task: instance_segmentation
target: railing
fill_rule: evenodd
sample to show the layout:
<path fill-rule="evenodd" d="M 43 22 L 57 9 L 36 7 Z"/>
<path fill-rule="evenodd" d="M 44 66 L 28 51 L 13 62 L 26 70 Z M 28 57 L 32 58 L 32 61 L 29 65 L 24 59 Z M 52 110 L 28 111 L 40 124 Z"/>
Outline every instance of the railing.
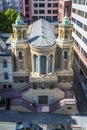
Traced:
<path fill-rule="evenodd" d="M 20 98 L 16 98 L 18 99 L 12 99 L 10 104 L 14 106 L 21 105 L 22 105 L 22 99 Z"/>
<path fill-rule="evenodd" d="M 28 109 L 34 112 L 38 111 L 36 110 L 38 109 L 34 107 L 36 106 L 33 106 L 32 102 L 30 102 L 24 99 L 22 99 L 22 105 Z"/>
<path fill-rule="evenodd" d="M 74 104 L 76 104 L 76 100 L 74 99 L 68 99 L 65 98 L 58 100 L 55 102 L 49 105 L 50 111 L 51 112 L 52 112 L 58 109 L 59 108 L 60 108 L 65 105 Z"/>
<path fill-rule="evenodd" d="M 52 112 L 56 110 L 61 107 L 60 104 L 60 100 L 57 100 L 57 101 L 49 105 L 49 109 L 51 113 Z"/>
<path fill-rule="evenodd" d="M 11 100 L 11 104 L 12 106 L 16 106 L 20 105 L 34 112 L 36 112 L 36 109 L 34 105 L 33 107 L 33 103 L 21 98 L 16 98 L 18 99 L 13 99 Z"/>
<path fill-rule="evenodd" d="M 1 99 L 6 98 L 16 98 L 21 97 L 22 93 L 28 90 L 30 88 L 26 86 L 27 87 L 22 88 L 24 89 L 18 90 L 11 90 L 5 91 L 1 93 L 0 92 Z"/>
<path fill-rule="evenodd" d="M 21 92 L 19 91 L 11 91 L 7 92 L 4 92 L 0 94 L 1 98 L 1 99 L 6 98 L 14 98 L 21 97 Z"/>

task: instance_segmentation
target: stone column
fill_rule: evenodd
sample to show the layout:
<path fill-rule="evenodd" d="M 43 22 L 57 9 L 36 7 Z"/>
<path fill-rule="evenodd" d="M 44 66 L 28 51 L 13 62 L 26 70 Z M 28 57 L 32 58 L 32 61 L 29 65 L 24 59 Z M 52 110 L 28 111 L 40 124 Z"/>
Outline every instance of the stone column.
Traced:
<path fill-rule="evenodd" d="M 48 56 L 46 56 L 46 75 L 48 75 Z"/>
<path fill-rule="evenodd" d="M 68 68 L 71 68 L 72 62 L 72 53 L 71 55 L 72 49 L 70 48 L 68 56 Z"/>
<path fill-rule="evenodd" d="M 34 74 L 34 54 L 31 55 L 31 56 L 32 68 L 32 74 Z"/>
<path fill-rule="evenodd" d="M 61 56 L 62 54 L 61 59 L 61 71 L 64 67 L 64 64 L 63 66 L 64 60 L 64 52 L 62 48 L 62 52 Z"/>
<path fill-rule="evenodd" d="M 54 73 L 54 69 L 55 63 L 55 54 L 52 54 L 52 73 Z"/>
<path fill-rule="evenodd" d="M 40 60 L 40 54 L 38 57 L 38 74 L 40 77 L 41 71 Z"/>

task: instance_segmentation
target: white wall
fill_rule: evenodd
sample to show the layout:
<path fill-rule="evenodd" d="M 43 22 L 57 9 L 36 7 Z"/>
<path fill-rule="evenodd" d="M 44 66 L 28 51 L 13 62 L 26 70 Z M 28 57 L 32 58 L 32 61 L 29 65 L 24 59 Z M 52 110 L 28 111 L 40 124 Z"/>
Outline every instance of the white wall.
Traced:
<path fill-rule="evenodd" d="M 12 64 L 11 57 L 3 56 L 1 57 L 0 55 L 0 82 L 5 82 L 3 83 L 8 82 L 13 82 L 12 69 Z M 4 72 L 7 72 L 9 76 L 9 79 L 7 80 L 4 79 Z M 3 66 L 3 60 L 7 60 L 7 67 L 5 69 Z"/>

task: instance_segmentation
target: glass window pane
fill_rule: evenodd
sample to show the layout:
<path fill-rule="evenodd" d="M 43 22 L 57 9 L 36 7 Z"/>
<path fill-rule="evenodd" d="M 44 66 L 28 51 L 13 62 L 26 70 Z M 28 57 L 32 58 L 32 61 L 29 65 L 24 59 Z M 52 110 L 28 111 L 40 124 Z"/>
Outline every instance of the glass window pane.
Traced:
<path fill-rule="evenodd" d="M 35 71 L 36 72 L 38 73 L 38 55 L 37 57 L 35 54 L 34 59 Z"/>
<path fill-rule="evenodd" d="M 52 56 L 51 54 L 48 58 L 48 72 L 52 72 Z"/>
<path fill-rule="evenodd" d="M 41 56 L 41 74 L 46 74 L 46 56 Z"/>

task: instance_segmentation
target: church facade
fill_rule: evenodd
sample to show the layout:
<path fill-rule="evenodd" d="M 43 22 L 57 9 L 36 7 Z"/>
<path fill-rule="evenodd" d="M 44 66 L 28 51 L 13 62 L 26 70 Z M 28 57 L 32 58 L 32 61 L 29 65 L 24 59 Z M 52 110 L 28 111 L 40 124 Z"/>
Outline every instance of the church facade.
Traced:
<path fill-rule="evenodd" d="M 58 34 L 58 36 L 55 35 L 55 27 L 53 26 L 48 22 L 42 19 L 39 20 L 28 26 L 23 22 L 22 18 L 19 13 L 18 16 L 15 22 L 12 26 L 13 28 L 13 32 L 10 38 L 9 43 L 10 43 L 9 47 L 4 48 L 5 53 L 7 49 L 9 51 L 10 51 L 10 66 L 8 70 L 12 70 L 10 71 L 6 71 L 8 78 L 6 79 L 6 83 L 2 80 L 0 81 L 1 83 L 1 87 L 0 85 L 1 90 L 3 89 L 7 90 L 7 96 L 4 90 L 1 94 L 1 99 L 6 97 L 6 99 L 10 98 L 10 103 L 12 111 L 13 110 L 19 111 L 40 112 L 52 112 L 66 114 L 74 114 L 77 112 L 75 95 L 74 94 L 72 87 L 73 87 L 73 71 L 72 67 L 73 55 L 73 41 L 72 36 L 73 26 L 69 20 L 67 13 L 66 13 L 61 24 L 58 25 L 58 30 L 56 30 Z M 8 64 L 9 62 L 6 57 L 5 55 L 3 60 L 1 57 L 2 55 L 0 57 L 1 63 L 2 65 L 4 61 Z M 7 83 L 8 85 L 9 76 L 11 76 L 10 86 L 8 90 Z M 3 50 L 3 49 L 2 45 L 1 48 L 1 54 Z M 4 70 L 4 68 L 2 68 L 5 72 L 6 66 Z"/>

